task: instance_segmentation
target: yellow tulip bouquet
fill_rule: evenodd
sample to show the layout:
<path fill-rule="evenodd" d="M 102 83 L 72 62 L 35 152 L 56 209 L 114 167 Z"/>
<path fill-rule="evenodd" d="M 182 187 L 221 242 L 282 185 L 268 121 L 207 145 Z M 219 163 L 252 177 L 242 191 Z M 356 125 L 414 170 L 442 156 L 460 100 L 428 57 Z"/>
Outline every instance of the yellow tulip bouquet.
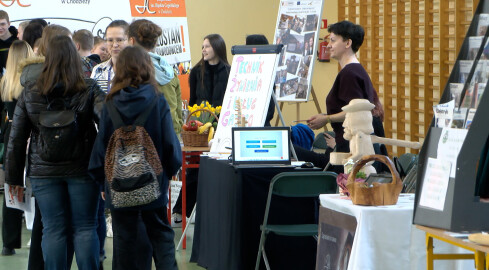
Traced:
<path fill-rule="evenodd" d="M 199 105 L 195 104 L 189 107 L 189 116 L 187 119 L 188 121 L 183 125 L 182 138 L 185 146 L 203 146 L 207 145 L 207 142 L 211 140 L 217 127 L 217 116 L 221 111 L 221 106 L 213 107 L 209 102 L 205 101 Z"/>

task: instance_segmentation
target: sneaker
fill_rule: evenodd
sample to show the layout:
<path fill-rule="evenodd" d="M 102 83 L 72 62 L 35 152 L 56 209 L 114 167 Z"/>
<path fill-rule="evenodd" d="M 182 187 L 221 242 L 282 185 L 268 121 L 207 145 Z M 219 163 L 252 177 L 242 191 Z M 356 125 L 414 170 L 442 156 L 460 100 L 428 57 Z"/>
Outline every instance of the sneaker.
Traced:
<path fill-rule="evenodd" d="M 173 219 L 175 223 L 181 223 L 182 221 L 182 215 L 178 213 L 173 213 Z"/>
<path fill-rule="evenodd" d="M 12 248 L 3 247 L 1 255 L 2 254 L 4 256 L 10 256 L 16 254 L 14 249 L 13 248 L 11 249 Z"/>

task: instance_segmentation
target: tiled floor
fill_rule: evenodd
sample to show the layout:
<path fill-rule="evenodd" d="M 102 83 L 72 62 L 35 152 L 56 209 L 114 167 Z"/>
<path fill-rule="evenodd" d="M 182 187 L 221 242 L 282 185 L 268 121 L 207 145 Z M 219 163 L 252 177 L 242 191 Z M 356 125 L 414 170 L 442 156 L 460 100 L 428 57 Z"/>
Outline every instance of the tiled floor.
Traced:
<path fill-rule="evenodd" d="M 12 256 L 0 256 L 0 270 L 16 270 L 27 269 L 27 264 L 29 248 L 28 249 L 27 243 L 30 238 L 30 232 L 24 227 L 22 235 L 22 248 L 16 250 L 16 254 Z M 205 269 L 198 266 L 194 263 L 189 263 L 191 252 L 193 229 L 193 225 L 191 225 L 188 230 L 187 245 L 187 249 L 185 250 L 181 249 L 175 253 L 179 269 L 182 270 L 190 270 Z M 108 258 L 104 262 L 104 269 L 112 269 L 111 265 L 112 261 L 112 238 L 107 238 L 105 247 Z M 175 232 L 175 245 L 177 245 L 182 232 L 182 228 L 174 228 Z M 72 269 L 78 269 L 75 262 L 73 262 Z M 0 197 L 2 201 L 4 198 L 2 190 Z M 0 221 L 1 219 L 1 205 L 0 207 Z M 0 247 L 3 247 L 3 243 L 0 238 L 2 244 Z"/>

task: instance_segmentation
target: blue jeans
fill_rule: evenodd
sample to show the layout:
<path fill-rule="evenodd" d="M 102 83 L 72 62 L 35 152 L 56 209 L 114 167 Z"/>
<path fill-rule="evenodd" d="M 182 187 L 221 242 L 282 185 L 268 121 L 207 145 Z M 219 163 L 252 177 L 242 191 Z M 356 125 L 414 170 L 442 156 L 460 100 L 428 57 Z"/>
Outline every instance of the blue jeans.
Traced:
<path fill-rule="evenodd" d="M 42 245 L 43 255 L 46 269 L 54 270 L 61 269 L 67 269 L 67 244 L 69 238 L 73 239 L 73 243 L 78 269 L 83 270 L 89 270 L 98 269 L 99 265 L 99 243 L 97 233 L 97 214 L 99 190 L 99 185 L 88 176 L 83 177 L 37 178 L 30 177 L 34 195 L 39 205 L 42 217 L 43 228 Z"/>

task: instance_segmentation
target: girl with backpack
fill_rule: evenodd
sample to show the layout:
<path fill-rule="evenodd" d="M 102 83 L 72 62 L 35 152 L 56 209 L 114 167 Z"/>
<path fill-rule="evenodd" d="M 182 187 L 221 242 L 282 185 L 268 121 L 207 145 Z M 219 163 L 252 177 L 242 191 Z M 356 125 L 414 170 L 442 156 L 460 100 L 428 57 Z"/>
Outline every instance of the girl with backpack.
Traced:
<path fill-rule="evenodd" d="M 169 179 L 177 173 L 182 163 L 180 144 L 174 130 L 169 106 L 163 95 L 158 92 L 158 84 L 155 79 L 153 65 L 149 55 L 143 48 L 128 46 L 120 52 L 117 62 L 118 67 L 102 112 L 99 130 L 90 161 L 89 172 L 96 181 L 105 182 L 106 207 L 111 209 L 113 234 L 113 269 L 138 269 L 137 257 L 141 255 L 135 244 L 138 239 L 138 219 L 140 215 L 153 248 L 153 257 L 157 269 L 177 269 L 175 257 L 174 233 L 168 221 L 166 208 Z M 140 178 L 140 175 L 135 175 L 128 181 L 121 180 L 125 175 L 123 166 L 129 166 L 138 164 L 143 161 L 151 165 L 149 176 L 154 176 L 155 182 Z M 149 150 L 150 156 L 137 152 L 117 154 L 128 149 L 132 149 L 134 140 L 125 141 L 134 131 L 149 135 L 142 140 L 143 147 L 136 147 L 136 150 Z M 125 199 L 124 194 L 136 193 L 144 189 L 141 195 Z M 130 173 L 144 171 L 148 168 L 148 165 L 140 170 L 129 170 Z"/>
<path fill-rule="evenodd" d="M 105 95 L 93 79 L 83 79 L 80 58 L 71 37 L 62 35 L 53 37 L 49 42 L 39 78 L 33 83 L 28 83 L 19 97 L 16 106 L 8 143 L 6 161 L 6 181 L 18 190 L 22 189 L 26 156 L 27 141 L 30 137 L 28 164 L 26 169 L 27 177 L 30 177 L 32 188 L 41 212 L 43 225 L 42 249 L 46 269 L 66 269 L 68 264 L 68 244 L 74 245 L 78 269 L 99 269 L 99 245 L 96 229 L 97 223 L 96 218 L 99 190 L 98 184 L 90 178 L 87 171 L 90 154 L 96 134 L 95 124 L 98 120 Z"/>

